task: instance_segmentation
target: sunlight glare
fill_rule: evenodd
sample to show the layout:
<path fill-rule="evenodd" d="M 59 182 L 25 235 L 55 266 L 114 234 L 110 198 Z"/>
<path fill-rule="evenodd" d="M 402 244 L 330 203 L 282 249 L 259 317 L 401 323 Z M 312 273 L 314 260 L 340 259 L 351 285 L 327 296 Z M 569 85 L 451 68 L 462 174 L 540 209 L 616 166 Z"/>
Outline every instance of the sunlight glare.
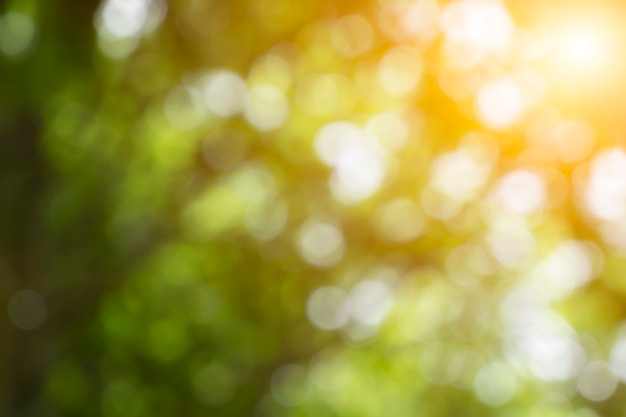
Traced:
<path fill-rule="evenodd" d="M 579 72 L 586 72 L 595 70 L 606 66 L 609 57 L 610 41 L 610 37 L 600 28 L 575 28 L 564 31 L 558 42 L 558 50 L 557 54 L 558 58 L 570 71 Z"/>

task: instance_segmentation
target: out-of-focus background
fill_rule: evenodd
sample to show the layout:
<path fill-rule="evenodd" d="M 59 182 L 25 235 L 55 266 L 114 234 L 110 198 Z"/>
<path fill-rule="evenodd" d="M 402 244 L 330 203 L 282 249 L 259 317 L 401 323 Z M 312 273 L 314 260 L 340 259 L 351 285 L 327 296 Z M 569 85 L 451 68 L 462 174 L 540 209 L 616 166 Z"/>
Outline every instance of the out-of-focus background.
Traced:
<path fill-rule="evenodd" d="M 626 407 L 626 192 L 626 57 L 625 10 L 620 1 L 378 0 L 362 1 L 296 0 L 6 0 L 0 5 L 0 416 L 170 417 L 174 416 L 337 417 L 489 416 L 574 417 L 622 416 Z"/>

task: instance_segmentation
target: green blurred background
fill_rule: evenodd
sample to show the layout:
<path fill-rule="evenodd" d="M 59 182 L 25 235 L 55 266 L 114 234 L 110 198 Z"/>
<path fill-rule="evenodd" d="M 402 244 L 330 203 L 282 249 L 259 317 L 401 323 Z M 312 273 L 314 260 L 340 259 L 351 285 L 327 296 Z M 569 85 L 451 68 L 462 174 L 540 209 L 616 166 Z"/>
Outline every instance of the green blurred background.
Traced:
<path fill-rule="evenodd" d="M 624 9 L 620 2 L 459 0 L 108 0 L 0 1 L 0 306 L 0 416 L 176 416 L 341 417 L 424 416 L 589 417 L 625 415 L 626 347 L 626 153 L 624 149 Z"/>

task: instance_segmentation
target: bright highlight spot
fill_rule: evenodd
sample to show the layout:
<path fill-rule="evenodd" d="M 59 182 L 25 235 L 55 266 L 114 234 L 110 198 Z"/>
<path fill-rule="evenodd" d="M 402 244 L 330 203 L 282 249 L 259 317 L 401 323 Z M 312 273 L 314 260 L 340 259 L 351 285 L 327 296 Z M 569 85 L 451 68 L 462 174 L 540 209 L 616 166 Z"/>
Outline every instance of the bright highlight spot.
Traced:
<path fill-rule="evenodd" d="M 22 53 L 30 44 L 35 32 L 35 27 L 31 18 L 25 14 L 14 12 L 10 12 L 0 18 L 0 51 L 7 55 L 12 56 Z"/>
<path fill-rule="evenodd" d="M 330 223 L 309 220 L 299 228 L 297 241 L 297 245 L 301 255 L 305 261 L 314 266 L 324 268 L 333 266 L 340 262 L 343 257 L 345 249 L 344 237 L 340 229 L 336 226 Z"/>
<path fill-rule="evenodd" d="M 369 279 L 360 282 L 352 288 L 348 301 L 351 312 L 351 316 L 354 321 L 359 324 L 369 326 L 379 326 L 389 313 L 393 305 L 393 297 L 390 285 L 381 280 L 373 279 Z"/>
<path fill-rule="evenodd" d="M 611 371 L 623 382 L 626 382 L 626 337 L 622 337 L 617 340 L 613 346 L 610 352 L 609 363 Z"/>
<path fill-rule="evenodd" d="M 479 160 L 468 152 L 461 150 L 439 156 L 433 163 L 431 170 L 432 181 L 433 185 L 449 197 L 459 202 L 466 202 L 476 197 L 488 179 L 491 169 L 489 164 Z"/>
<path fill-rule="evenodd" d="M 601 223 L 598 228 L 601 236 L 606 244 L 617 249 L 623 250 L 626 249 L 626 218 L 621 218 L 618 220 L 610 221 Z"/>
<path fill-rule="evenodd" d="M 125 1 L 119 0 L 109 0 L 105 5 L 102 12 L 103 21 L 110 34 L 116 37 L 121 38 L 136 36 L 142 28 L 147 16 L 147 7 L 149 2 L 145 0 L 129 0 Z"/>
<path fill-rule="evenodd" d="M 607 363 L 600 361 L 594 361 L 586 366 L 579 375 L 578 384 L 578 389 L 581 395 L 590 400 L 598 402 L 603 401 L 611 397 L 617 389 L 618 381 L 616 377 L 612 372 Z"/>
<path fill-rule="evenodd" d="M 384 154 L 378 141 L 365 133 L 360 127 L 348 122 L 332 122 L 322 127 L 315 136 L 315 149 L 319 158 L 328 165 L 334 167 L 334 171 L 330 180 L 331 191 L 338 200 L 345 204 L 354 204 L 362 201 L 373 195 L 381 186 L 385 177 Z"/>
<path fill-rule="evenodd" d="M 223 118 L 231 117 L 242 111 L 244 107 L 247 90 L 247 86 L 243 78 L 236 73 L 224 70 L 219 70 L 209 75 L 201 81 L 200 89 L 207 106 L 216 116 Z"/>
<path fill-rule="evenodd" d="M 575 64 L 585 64 L 589 61 L 595 59 L 600 45 L 594 37 L 583 33 L 579 33 L 566 40 L 563 50 L 564 48 L 565 57 Z"/>
<path fill-rule="evenodd" d="M 587 205 L 592 214 L 600 219 L 607 220 L 618 220 L 626 215 L 626 154 L 622 149 L 616 148 L 601 151 L 595 157 L 592 162 L 589 183 L 587 187 L 585 196 Z"/>
<path fill-rule="evenodd" d="M 544 205 L 547 195 L 546 185 L 542 177 L 537 174 L 530 171 L 520 169 L 506 174 L 498 183 L 494 192 L 494 198 L 500 203 L 502 207 L 511 212 L 519 214 L 529 214 L 538 210 Z"/>
<path fill-rule="evenodd" d="M 507 221 L 499 221 L 491 225 L 491 229 L 487 236 L 487 242 L 492 256 L 504 266 L 514 269 L 520 268 L 527 264 L 533 259 L 535 251 L 536 243 L 534 236 L 527 228 L 517 222 Z"/>
<path fill-rule="evenodd" d="M 482 368 L 475 377 L 474 384 L 474 391 L 478 399 L 485 404 L 494 407 L 500 406 L 510 401 L 515 395 L 517 388 L 517 378 L 513 368 L 502 362 L 493 362 Z"/>
<path fill-rule="evenodd" d="M 507 78 L 502 78 L 486 83 L 479 91 L 477 97 L 477 114 L 481 122 L 487 127 L 496 130 L 503 130 L 509 128 L 517 122 L 525 109 L 525 105 L 524 94 L 521 88 L 513 79 Z"/>
<path fill-rule="evenodd" d="M 338 122 L 332 122 L 325 125 L 316 133 L 314 145 L 318 158 L 327 165 L 333 167 L 337 165 L 344 154 L 363 140 L 362 136 L 362 132 L 359 127 L 349 122 L 340 121 Z"/>
<path fill-rule="evenodd" d="M 361 340 L 373 336 L 391 310 L 394 304 L 394 299 L 392 289 L 386 281 L 375 278 L 360 281 L 347 293 L 338 287 L 328 286 L 318 288 L 307 298 L 306 310 L 307 316 L 312 324 L 323 330 L 336 330 L 343 327 L 348 336 L 356 340 Z"/>
<path fill-rule="evenodd" d="M 552 300 L 558 300 L 563 298 L 577 288 L 586 284 L 594 278 L 594 263 L 593 254 L 587 245 L 582 242 L 570 241 L 562 244 L 555 249 L 543 262 L 539 264 L 537 272 L 542 292 Z"/>
<path fill-rule="evenodd" d="M 514 37 L 515 27 L 512 19 L 502 2 L 495 0 L 463 0 L 450 3 L 444 10 L 441 25 L 448 40 L 465 48 L 479 60 L 489 54 L 501 54 L 507 52 Z"/>
<path fill-rule="evenodd" d="M 347 323 L 348 317 L 347 311 L 344 307 L 344 302 L 347 296 L 346 292 L 338 287 L 326 286 L 317 289 L 309 295 L 306 305 L 306 310 L 307 316 L 312 324 L 322 330 L 335 330 L 343 326 Z"/>
<path fill-rule="evenodd" d="M 331 179 L 330 183 L 331 191 L 338 200 L 346 204 L 352 204 L 357 203 L 366 199 L 373 195 L 382 185 L 385 175 L 385 168 L 378 152 L 369 145 L 365 143 L 361 143 L 352 148 L 341 158 Z"/>
<path fill-rule="evenodd" d="M 403 96 L 414 92 L 421 78 L 422 67 L 422 63 L 417 55 L 407 48 L 398 47 L 391 50 L 385 54 L 380 63 L 378 69 L 378 77 L 380 82 L 387 92 L 394 96 Z"/>
<path fill-rule="evenodd" d="M 559 316 L 549 310 L 543 305 L 535 292 L 522 289 L 518 289 L 508 296 L 504 301 L 501 312 L 504 320 L 508 326 L 508 340 L 506 345 L 509 357 L 528 367 L 534 376 L 544 381 L 564 381 L 574 378 L 584 365 L 586 354 L 580 343 L 575 337 L 575 333 L 567 323 Z"/>
<path fill-rule="evenodd" d="M 611 36 L 604 28 L 598 27 L 574 27 L 576 28 L 566 29 L 557 40 L 557 57 L 561 64 L 566 65 L 568 70 L 577 73 L 586 73 L 590 71 L 599 70 L 610 64 L 610 55 L 612 43 Z"/>
<path fill-rule="evenodd" d="M 97 27 L 100 35 L 111 40 L 116 39 L 125 39 L 139 37 L 142 33 L 148 32 L 159 26 L 165 15 L 165 6 L 160 2 L 153 0 L 108 0 L 103 5 L 100 11 L 101 26 Z"/>
<path fill-rule="evenodd" d="M 282 126 L 288 115 L 289 103 L 283 91 L 273 85 L 267 84 L 260 84 L 250 89 L 245 105 L 244 116 L 248 123 L 260 131 L 270 131 L 275 130 Z"/>
<path fill-rule="evenodd" d="M 428 38 L 432 37 L 437 33 L 439 20 L 441 11 L 436 1 L 432 0 L 419 0 L 410 2 L 406 8 L 398 11 L 400 16 L 400 23 L 402 27 L 408 34 L 422 38 Z"/>

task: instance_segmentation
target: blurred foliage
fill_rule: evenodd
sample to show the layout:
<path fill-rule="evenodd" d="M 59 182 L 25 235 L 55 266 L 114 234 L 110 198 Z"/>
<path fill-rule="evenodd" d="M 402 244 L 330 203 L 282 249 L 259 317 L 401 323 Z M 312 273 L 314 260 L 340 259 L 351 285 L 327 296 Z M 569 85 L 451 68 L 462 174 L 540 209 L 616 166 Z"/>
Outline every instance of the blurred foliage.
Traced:
<path fill-rule="evenodd" d="M 626 374 L 625 294 L 626 238 L 626 155 L 623 144 L 623 7 L 619 2 L 561 2 L 478 0 L 383 0 L 375 1 L 285 0 L 152 0 L 58 1 L 10 0 L 0 3 L 0 303 L 6 307 L 0 318 L 0 415 L 13 416 L 409 416 L 595 417 L 623 415 Z"/>

